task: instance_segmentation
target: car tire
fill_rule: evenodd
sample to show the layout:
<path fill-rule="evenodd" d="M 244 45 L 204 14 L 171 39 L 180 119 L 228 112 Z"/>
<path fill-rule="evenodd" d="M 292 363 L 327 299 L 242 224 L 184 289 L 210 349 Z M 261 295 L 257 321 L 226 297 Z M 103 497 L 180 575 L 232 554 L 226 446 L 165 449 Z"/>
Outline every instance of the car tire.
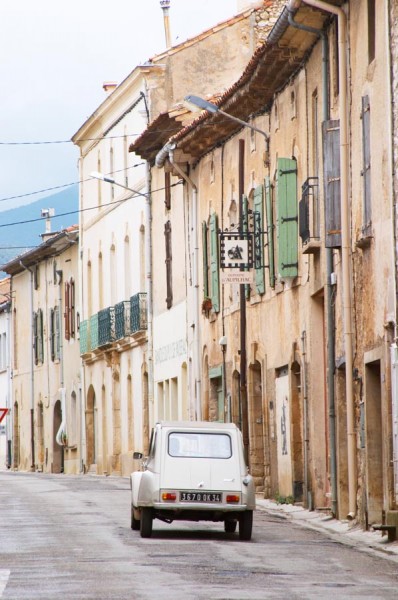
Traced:
<path fill-rule="evenodd" d="M 224 529 L 226 533 L 233 533 L 236 531 L 237 525 L 237 521 L 235 520 L 225 520 L 224 523 Z"/>
<path fill-rule="evenodd" d="M 241 514 L 239 521 L 239 536 L 240 540 L 245 541 L 250 541 L 252 534 L 253 512 L 252 510 L 247 510 Z"/>
<path fill-rule="evenodd" d="M 152 534 L 153 519 L 152 508 L 142 508 L 141 510 L 140 529 L 140 533 L 142 538 L 150 538 Z"/>
<path fill-rule="evenodd" d="M 132 504 L 131 506 L 131 529 L 135 531 L 139 531 L 140 529 L 140 520 L 136 519 L 134 516 L 134 508 Z"/>

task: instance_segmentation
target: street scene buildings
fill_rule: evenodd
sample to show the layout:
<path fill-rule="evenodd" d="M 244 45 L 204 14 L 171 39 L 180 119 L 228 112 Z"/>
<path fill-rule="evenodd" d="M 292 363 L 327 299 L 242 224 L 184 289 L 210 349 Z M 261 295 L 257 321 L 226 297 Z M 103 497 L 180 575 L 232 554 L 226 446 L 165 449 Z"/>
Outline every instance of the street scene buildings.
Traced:
<path fill-rule="evenodd" d="M 176 47 L 169 47 L 168 20 L 165 27 L 167 51 L 138 66 L 120 85 L 106 84 L 107 98 L 72 137 L 80 153 L 80 214 L 78 227 L 45 236 L 40 246 L 1 267 L 10 277 L 10 292 L 0 309 L 1 332 L 10 331 L 1 373 L 7 378 L 7 465 L 15 469 L 128 475 L 134 467 L 133 451 L 147 452 L 151 427 L 159 420 L 202 420 L 235 422 L 242 430 L 249 467 L 261 496 L 302 503 L 306 508 L 328 510 L 335 518 L 356 520 L 365 528 L 380 522 L 398 528 L 397 231 L 396 208 L 397 118 L 397 7 L 384 1 L 265 0 L 242 9 L 237 16 Z"/>

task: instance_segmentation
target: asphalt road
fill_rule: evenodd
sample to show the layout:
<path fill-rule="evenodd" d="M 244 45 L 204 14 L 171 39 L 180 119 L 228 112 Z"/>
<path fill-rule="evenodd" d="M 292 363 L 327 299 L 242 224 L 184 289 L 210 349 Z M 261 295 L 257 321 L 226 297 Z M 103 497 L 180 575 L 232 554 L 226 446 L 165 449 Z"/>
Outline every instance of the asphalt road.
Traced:
<path fill-rule="evenodd" d="M 306 529 L 262 510 L 256 510 L 252 542 L 240 542 L 237 534 L 225 534 L 222 524 L 178 522 L 168 525 L 155 520 L 153 538 L 144 539 L 130 529 L 130 497 L 128 479 L 114 478 L 0 472 L 0 598 L 6 600 L 86 600 L 142 600 L 162 598 L 168 600 L 301 599 L 330 599 L 369 598 L 373 600 L 398 597 L 398 563 L 369 555 L 330 539 L 322 533 Z"/>

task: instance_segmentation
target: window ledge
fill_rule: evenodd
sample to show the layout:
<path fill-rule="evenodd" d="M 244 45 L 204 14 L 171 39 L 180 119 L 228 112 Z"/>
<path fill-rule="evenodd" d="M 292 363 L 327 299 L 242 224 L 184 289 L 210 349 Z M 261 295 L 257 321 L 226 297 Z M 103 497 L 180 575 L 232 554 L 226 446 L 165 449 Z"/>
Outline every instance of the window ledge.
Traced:
<path fill-rule="evenodd" d="M 355 244 L 357 248 L 364 249 L 368 248 L 372 245 L 373 235 L 369 234 L 362 234 L 357 240 Z"/>
<path fill-rule="evenodd" d="M 315 254 L 320 252 L 321 246 L 321 242 L 320 240 L 316 238 L 312 238 L 304 244 L 303 243 L 302 249 L 302 253 L 305 254 Z"/>

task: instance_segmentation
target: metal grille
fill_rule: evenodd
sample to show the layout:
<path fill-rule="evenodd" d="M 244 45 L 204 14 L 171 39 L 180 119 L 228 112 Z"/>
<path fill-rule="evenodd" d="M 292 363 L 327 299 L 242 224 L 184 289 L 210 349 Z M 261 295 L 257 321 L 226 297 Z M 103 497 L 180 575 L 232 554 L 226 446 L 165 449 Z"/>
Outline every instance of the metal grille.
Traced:
<path fill-rule="evenodd" d="M 90 350 L 93 350 L 97 348 L 99 344 L 98 343 L 98 313 L 96 314 L 91 316 L 90 318 L 90 322 L 89 329 L 90 335 L 89 340 L 90 338 L 90 345 L 89 343 Z"/>
<path fill-rule="evenodd" d="M 147 304 L 146 293 L 138 293 L 131 297 L 130 302 L 130 326 L 132 334 L 138 331 L 145 330 L 147 329 Z"/>
<path fill-rule="evenodd" d="M 114 307 L 109 307 L 98 312 L 98 344 L 100 347 L 111 343 L 115 338 L 115 314 Z"/>
<path fill-rule="evenodd" d="M 89 347 L 89 323 L 86 319 L 80 323 L 80 354 L 84 354 L 88 352 L 90 348 Z"/>
<path fill-rule="evenodd" d="M 117 340 L 122 338 L 130 334 L 130 301 L 122 301 L 115 305 L 114 309 L 115 321 L 115 339 Z"/>

